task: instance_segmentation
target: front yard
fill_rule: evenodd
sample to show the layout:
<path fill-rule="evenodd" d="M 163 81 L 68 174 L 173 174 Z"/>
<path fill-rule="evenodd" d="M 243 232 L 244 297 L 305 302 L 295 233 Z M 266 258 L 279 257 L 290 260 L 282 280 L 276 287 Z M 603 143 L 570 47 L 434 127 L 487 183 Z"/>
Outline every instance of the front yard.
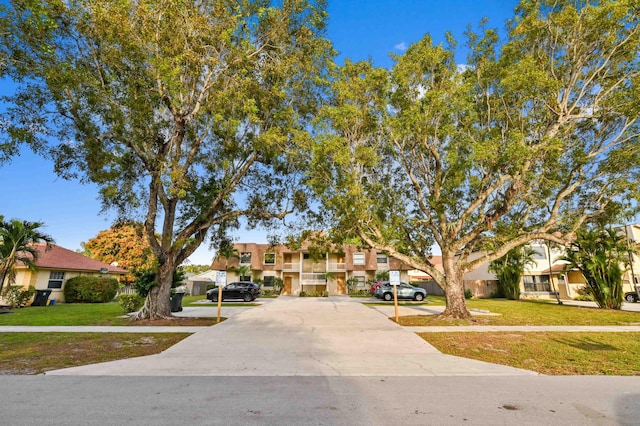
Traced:
<path fill-rule="evenodd" d="M 532 332 L 452 332 L 448 333 L 420 333 L 420 336 L 443 353 L 513 366 L 552 375 L 640 375 L 640 334 L 633 332 L 618 333 Z M 37 374 L 54 369 L 159 353 L 186 337 L 188 333 L 15 333 L 0 333 L 0 374 Z M 405 326 L 460 325 L 640 325 L 640 312 L 606 311 L 544 302 L 493 300 L 468 300 L 469 308 L 499 314 L 490 316 L 474 316 L 473 320 L 443 322 L 429 315 L 400 317 L 400 324 Z M 194 325 L 207 326 L 215 324 L 216 318 L 185 318 L 156 322 L 135 322 L 123 317 L 123 311 L 117 303 L 100 304 L 57 304 L 53 306 L 16 309 L 12 313 L 0 315 L 0 326 L 69 326 L 92 325 L 96 326 L 157 325 Z M 218 306 L 214 304 L 195 303 L 203 296 L 190 296 L 183 299 L 183 306 Z M 427 305 L 444 305 L 444 299 L 430 296 Z M 243 303 L 239 306 L 256 305 Z"/>

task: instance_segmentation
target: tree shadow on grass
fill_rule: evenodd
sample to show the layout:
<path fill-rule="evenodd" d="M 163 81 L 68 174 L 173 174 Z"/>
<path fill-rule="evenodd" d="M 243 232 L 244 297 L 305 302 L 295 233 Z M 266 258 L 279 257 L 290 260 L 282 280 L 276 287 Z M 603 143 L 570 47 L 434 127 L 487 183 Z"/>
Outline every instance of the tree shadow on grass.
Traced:
<path fill-rule="evenodd" d="M 575 337 L 573 338 L 553 339 L 556 343 L 562 344 L 586 351 L 615 351 L 619 350 L 617 347 L 598 341 L 588 337 Z"/>

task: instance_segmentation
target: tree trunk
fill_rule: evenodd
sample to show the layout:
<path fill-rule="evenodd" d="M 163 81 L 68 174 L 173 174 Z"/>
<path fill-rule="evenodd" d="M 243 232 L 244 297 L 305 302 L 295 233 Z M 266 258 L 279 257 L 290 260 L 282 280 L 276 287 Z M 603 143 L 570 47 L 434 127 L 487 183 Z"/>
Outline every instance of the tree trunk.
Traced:
<path fill-rule="evenodd" d="M 446 284 L 444 288 L 446 300 L 446 306 L 445 310 L 440 317 L 459 319 L 467 319 L 472 316 L 467 308 L 464 295 L 463 276 L 462 272 L 456 264 L 456 260 L 454 255 L 446 256 L 443 252 L 443 267 L 446 279 Z"/>
<path fill-rule="evenodd" d="M 2 291 L 4 286 L 4 282 L 8 274 L 6 269 L 5 269 L 1 271 L 0 272 L 0 295 L 2 295 Z"/>
<path fill-rule="evenodd" d="M 159 266 L 156 278 L 157 286 L 152 287 L 147 297 L 143 308 L 138 312 L 134 318 L 135 320 L 154 319 L 162 319 L 172 317 L 170 306 L 170 299 L 174 268 L 172 262 L 167 262 Z"/>

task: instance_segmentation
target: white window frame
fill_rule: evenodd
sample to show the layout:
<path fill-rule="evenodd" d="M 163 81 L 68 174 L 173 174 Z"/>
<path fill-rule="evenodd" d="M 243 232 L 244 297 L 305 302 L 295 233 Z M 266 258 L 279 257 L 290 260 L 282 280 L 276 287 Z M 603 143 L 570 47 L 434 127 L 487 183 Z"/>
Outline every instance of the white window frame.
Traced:
<path fill-rule="evenodd" d="M 366 263 L 366 257 L 364 252 L 356 252 L 354 253 L 353 254 L 353 265 L 365 265 Z"/>
<path fill-rule="evenodd" d="M 264 253 L 263 262 L 264 265 L 275 265 L 276 261 L 276 254 L 273 252 L 266 252 L 268 253 Z M 268 256 L 272 257 L 273 261 L 271 262 L 267 262 L 267 256 Z"/>
<path fill-rule="evenodd" d="M 61 289 L 63 286 L 65 276 L 65 272 L 63 271 L 51 271 L 50 274 L 47 288 L 50 289 Z M 52 287 L 52 283 L 56 283 L 55 284 L 59 283 L 59 287 L 58 285 L 53 285 Z"/>
<path fill-rule="evenodd" d="M 240 258 L 239 263 L 242 264 L 251 264 L 252 254 L 251 252 L 241 252 L 240 254 Z M 248 258 L 248 263 L 246 260 L 245 262 L 247 256 Z"/>

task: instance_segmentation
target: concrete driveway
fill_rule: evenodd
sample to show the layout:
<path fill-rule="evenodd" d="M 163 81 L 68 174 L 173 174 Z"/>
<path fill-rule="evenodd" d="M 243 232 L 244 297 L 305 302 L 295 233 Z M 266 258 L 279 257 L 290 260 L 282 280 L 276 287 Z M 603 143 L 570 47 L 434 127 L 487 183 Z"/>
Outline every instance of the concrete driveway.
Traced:
<path fill-rule="evenodd" d="M 160 354 L 156 355 L 52 371 L 46 375 L 147 376 L 486 376 L 537 375 L 534 372 L 442 354 L 414 333 L 388 320 L 387 315 L 364 305 L 358 300 L 338 296 L 325 298 L 278 297 L 259 306 L 245 309 L 231 316 L 221 324 L 202 329 Z"/>

